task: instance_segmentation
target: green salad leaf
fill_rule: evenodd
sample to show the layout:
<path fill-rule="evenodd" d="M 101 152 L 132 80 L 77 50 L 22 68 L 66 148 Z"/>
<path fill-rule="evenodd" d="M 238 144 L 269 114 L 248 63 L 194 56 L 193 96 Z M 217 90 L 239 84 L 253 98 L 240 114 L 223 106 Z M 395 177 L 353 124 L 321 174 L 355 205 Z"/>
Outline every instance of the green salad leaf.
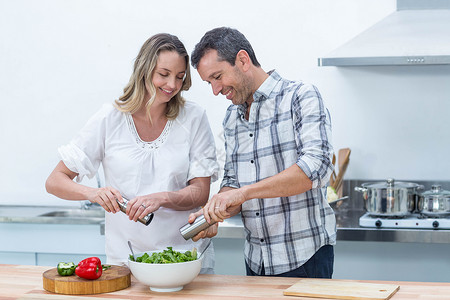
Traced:
<path fill-rule="evenodd" d="M 168 249 L 161 252 L 155 252 L 150 255 L 146 253 L 139 257 L 136 257 L 136 262 L 148 263 L 155 264 L 161 264 L 176 263 L 192 261 L 197 259 L 197 251 L 187 251 L 183 253 L 182 252 L 174 251 L 171 246 L 166 248 Z M 131 259 L 131 254 L 130 257 Z"/>

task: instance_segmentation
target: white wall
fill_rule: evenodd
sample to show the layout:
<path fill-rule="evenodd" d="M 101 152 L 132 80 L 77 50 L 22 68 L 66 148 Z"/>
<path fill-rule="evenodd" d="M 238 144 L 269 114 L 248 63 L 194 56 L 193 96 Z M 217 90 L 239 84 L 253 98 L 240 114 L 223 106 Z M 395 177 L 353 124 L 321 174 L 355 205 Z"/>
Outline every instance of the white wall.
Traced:
<path fill-rule="evenodd" d="M 205 31 L 218 26 L 230 26 L 241 30 L 251 42 L 264 69 L 269 70 L 275 68 L 285 77 L 314 83 L 319 89 L 332 114 L 335 148 L 349 147 L 353 150 L 347 178 L 376 179 L 394 177 L 399 179 L 450 180 L 448 153 L 449 146 L 450 110 L 450 66 L 342 68 L 317 66 L 317 58 L 324 55 L 380 19 L 395 10 L 395 0 L 342 0 L 242 1 L 230 0 L 225 3 L 206 1 L 66 0 L 14 1 L 0 0 L 0 140 L 0 203 L 61 205 L 60 200 L 47 194 L 44 188 L 45 179 L 58 161 L 57 147 L 68 142 L 87 120 L 103 103 L 112 101 L 119 96 L 130 75 L 133 61 L 142 43 L 150 36 L 159 32 L 169 32 L 179 36 L 190 53 Z M 223 151 L 220 137 L 222 116 L 229 103 L 223 96 L 214 97 L 208 87 L 193 70 L 193 88 L 184 96 L 206 107 L 217 142 L 219 154 Z"/>

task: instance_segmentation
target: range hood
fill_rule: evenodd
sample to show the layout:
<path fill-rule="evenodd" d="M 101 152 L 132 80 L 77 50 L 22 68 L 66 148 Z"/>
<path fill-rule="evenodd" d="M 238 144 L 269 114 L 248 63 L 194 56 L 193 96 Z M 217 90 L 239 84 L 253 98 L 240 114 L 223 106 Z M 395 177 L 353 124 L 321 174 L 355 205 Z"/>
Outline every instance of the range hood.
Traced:
<path fill-rule="evenodd" d="M 388 65 L 427 65 L 450 64 L 450 0 L 397 0 L 397 10 L 354 38 L 324 57 L 318 59 L 318 66 L 365 66 Z"/>

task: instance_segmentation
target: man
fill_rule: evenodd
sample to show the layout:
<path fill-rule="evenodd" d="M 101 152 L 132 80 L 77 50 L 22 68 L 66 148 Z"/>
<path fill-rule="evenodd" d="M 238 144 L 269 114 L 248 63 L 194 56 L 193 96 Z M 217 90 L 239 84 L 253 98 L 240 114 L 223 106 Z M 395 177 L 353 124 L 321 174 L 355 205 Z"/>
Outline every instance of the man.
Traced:
<path fill-rule="evenodd" d="M 336 240 L 336 229 L 335 216 L 326 199 L 325 190 L 333 168 L 331 161 L 333 150 L 331 143 L 331 126 L 330 117 L 315 86 L 283 79 L 276 71 L 266 73 L 261 67 L 250 44 L 243 34 L 234 29 L 221 27 L 207 32 L 195 48 L 191 56 L 192 64 L 202 79 L 210 84 L 215 95 L 221 94 L 234 103 L 228 109 L 223 123 L 225 140 L 226 160 L 224 168 L 224 176 L 220 192 L 212 197 L 202 210 L 190 216 L 190 222 L 203 213 L 208 223 L 219 222 L 240 212 L 246 230 L 245 257 L 247 275 L 270 275 L 294 277 L 332 278 L 334 257 L 333 246 Z M 197 235 L 193 240 L 217 234 L 217 224 Z"/>

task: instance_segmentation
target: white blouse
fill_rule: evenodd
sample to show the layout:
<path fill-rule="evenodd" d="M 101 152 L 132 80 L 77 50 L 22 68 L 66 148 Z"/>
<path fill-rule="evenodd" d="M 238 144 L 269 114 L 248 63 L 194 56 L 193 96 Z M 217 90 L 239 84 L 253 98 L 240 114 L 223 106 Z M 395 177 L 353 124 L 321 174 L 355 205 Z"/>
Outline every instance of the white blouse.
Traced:
<path fill-rule="evenodd" d="M 187 101 L 175 120 L 169 120 L 160 136 L 152 142 L 145 142 L 140 139 L 134 124 L 131 114 L 118 111 L 112 104 L 104 105 L 87 123 L 69 144 L 58 149 L 63 162 L 70 170 L 79 174 L 76 179 L 79 183 L 85 175 L 91 178 L 96 174 L 101 162 L 104 170 L 106 186 L 110 186 L 121 192 L 122 196 L 130 200 L 138 196 L 164 191 L 177 191 L 187 186 L 189 180 L 198 177 L 212 177 L 212 181 L 216 181 L 219 168 L 216 159 L 214 139 L 208 121 L 205 110 L 195 103 Z M 169 246 L 182 250 L 191 250 L 194 246 L 200 249 L 205 246 L 207 239 L 195 243 L 191 240 L 185 241 L 178 229 L 187 223 L 189 214 L 198 210 L 198 208 L 187 211 L 178 211 L 161 206 L 155 213 L 152 221 L 147 227 L 139 222 L 130 221 L 123 212 L 105 214 L 105 249 L 108 264 L 121 264 L 126 262 L 130 251 L 126 241 L 132 242 L 135 253 L 153 250 L 162 250 Z M 213 261 L 205 256 L 203 267 L 213 268 Z"/>

